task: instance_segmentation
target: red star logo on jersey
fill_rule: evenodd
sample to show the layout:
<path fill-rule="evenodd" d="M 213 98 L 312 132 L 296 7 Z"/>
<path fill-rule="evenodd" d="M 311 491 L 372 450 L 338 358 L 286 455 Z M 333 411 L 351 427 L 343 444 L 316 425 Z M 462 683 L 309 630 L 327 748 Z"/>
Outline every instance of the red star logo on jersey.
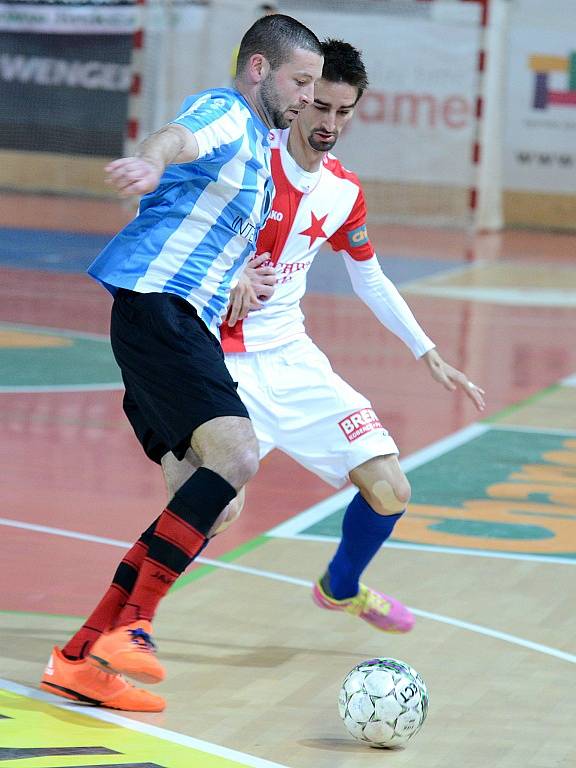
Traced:
<path fill-rule="evenodd" d="M 311 212 L 311 226 L 298 234 L 310 237 L 309 247 L 312 247 L 316 239 L 321 238 L 319 237 L 327 238 L 326 234 L 323 230 L 323 226 L 328 214 L 326 214 L 322 217 L 318 219 L 315 214 Z"/>

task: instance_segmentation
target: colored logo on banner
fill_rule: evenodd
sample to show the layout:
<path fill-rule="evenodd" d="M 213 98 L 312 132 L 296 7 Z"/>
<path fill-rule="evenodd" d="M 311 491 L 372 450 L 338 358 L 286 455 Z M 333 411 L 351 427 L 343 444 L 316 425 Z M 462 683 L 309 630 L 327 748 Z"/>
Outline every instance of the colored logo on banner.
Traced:
<path fill-rule="evenodd" d="M 576 107 L 576 52 L 572 52 L 568 57 L 541 55 L 532 55 L 529 59 L 529 65 L 534 74 L 533 109 L 544 110 L 551 106 L 569 106 Z M 556 72 L 566 73 L 567 81 L 565 90 L 556 90 L 551 87 L 551 76 Z"/>

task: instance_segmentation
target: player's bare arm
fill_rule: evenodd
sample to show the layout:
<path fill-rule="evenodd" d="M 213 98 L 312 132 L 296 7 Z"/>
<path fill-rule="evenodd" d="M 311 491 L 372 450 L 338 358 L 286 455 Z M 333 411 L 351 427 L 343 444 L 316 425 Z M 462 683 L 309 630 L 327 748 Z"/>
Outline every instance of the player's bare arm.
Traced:
<path fill-rule="evenodd" d="M 455 391 L 459 389 L 464 392 L 469 399 L 473 402 L 478 411 L 483 411 L 485 407 L 484 390 L 469 380 L 465 373 L 462 372 L 445 362 L 435 348 L 433 348 L 423 355 L 422 359 L 426 362 L 432 376 L 435 380 L 443 385 L 448 391 Z"/>
<path fill-rule="evenodd" d="M 115 160 L 106 166 L 107 183 L 114 187 L 121 197 L 145 194 L 155 190 L 166 167 L 173 163 L 191 162 L 198 158 L 199 150 L 195 134 L 181 125 L 169 124 L 153 134 L 141 143 L 135 155 Z"/>

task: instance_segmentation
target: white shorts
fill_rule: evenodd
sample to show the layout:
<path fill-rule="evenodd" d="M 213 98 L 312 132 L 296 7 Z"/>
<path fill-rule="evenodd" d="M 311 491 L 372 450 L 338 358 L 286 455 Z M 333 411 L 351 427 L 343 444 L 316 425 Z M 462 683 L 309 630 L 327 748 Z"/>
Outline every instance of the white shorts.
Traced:
<path fill-rule="evenodd" d="M 233 379 L 238 382 L 238 391 L 249 412 L 260 446 L 260 458 L 276 447 L 337 489 L 346 483 L 350 471 L 373 457 L 399 453 L 396 444 L 380 423 L 368 400 L 356 391 L 332 370 L 329 360 L 308 337 L 304 336 L 279 348 L 265 351 L 226 354 L 226 362 Z"/>

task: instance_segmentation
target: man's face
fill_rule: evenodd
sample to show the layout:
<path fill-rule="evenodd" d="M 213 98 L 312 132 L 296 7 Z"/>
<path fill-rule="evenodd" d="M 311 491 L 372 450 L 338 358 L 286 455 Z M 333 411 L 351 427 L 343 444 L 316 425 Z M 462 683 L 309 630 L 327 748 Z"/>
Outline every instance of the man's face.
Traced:
<path fill-rule="evenodd" d="M 286 128 L 305 106 L 311 104 L 314 98 L 314 82 L 321 76 L 323 60 L 321 56 L 305 49 L 295 49 L 290 60 L 281 65 L 277 70 L 269 72 L 261 83 L 260 96 L 263 109 L 269 120 L 271 126 L 277 128 Z"/>
<path fill-rule="evenodd" d="M 341 82 L 336 83 L 321 79 L 316 82 L 313 103 L 309 104 L 298 116 L 297 126 L 303 137 L 314 150 L 321 152 L 330 151 L 336 143 L 341 132 L 352 116 L 358 95 L 357 87 Z"/>

